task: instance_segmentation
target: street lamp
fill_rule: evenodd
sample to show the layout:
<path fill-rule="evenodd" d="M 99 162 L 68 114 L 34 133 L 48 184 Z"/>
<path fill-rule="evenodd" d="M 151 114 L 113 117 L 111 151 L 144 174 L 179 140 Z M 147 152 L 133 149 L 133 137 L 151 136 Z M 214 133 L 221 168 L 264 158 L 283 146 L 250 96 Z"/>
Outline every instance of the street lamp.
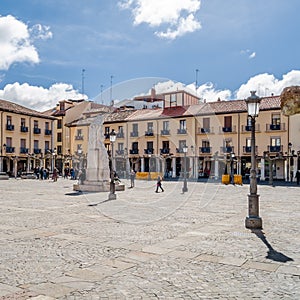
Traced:
<path fill-rule="evenodd" d="M 151 158 L 151 154 L 148 154 L 148 181 L 152 180 L 151 179 L 151 173 L 150 164 Z"/>
<path fill-rule="evenodd" d="M 186 169 L 186 154 L 188 150 L 188 148 L 185 144 L 183 147 L 184 157 L 184 179 L 183 184 L 182 193 L 184 193 L 188 191 L 187 184 L 187 180 L 186 176 L 187 178 Z"/>
<path fill-rule="evenodd" d="M 257 193 L 257 187 L 256 168 L 255 145 L 255 119 L 259 113 L 259 105 L 261 100 L 256 94 L 255 96 L 256 91 L 251 91 L 251 96 L 246 99 L 245 101 L 247 105 L 248 113 L 249 118 L 250 116 L 251 122 L 251 160 L 250 183 L 250 194 L 248 194 L 248 217 L 246 217 L 245 224 L 246 228 L 253 229 L 262 229 L 262 220 L 259 216 L 259 196 Z"/>
<path fill-rule="evenodd" d="M 232 152 L 230 154 L 230 171 L 231 179 L 231 183 L 234 184 L 234 166 L 235 154 L 236 153 Z"/>
<path fill-rule="evenodd" d="M 114 156 L 114 143 L 116 139 L 116 134 L 113 128 L 112 131 L 110 133 L 111 153 L 111 161 L 110 178 L 110 189 L 109 200 L 115 200 L 116 198 L 115 190 L 114 173 L 113 154 Z"/>

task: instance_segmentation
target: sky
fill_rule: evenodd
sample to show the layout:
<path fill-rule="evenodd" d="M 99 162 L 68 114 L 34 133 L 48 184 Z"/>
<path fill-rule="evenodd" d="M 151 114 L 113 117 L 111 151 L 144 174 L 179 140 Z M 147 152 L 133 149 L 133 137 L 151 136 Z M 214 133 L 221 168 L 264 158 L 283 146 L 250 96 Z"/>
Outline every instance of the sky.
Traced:
<path fill-rule="evenodd" d="M 27 107 L 42 111 L 54 106 L 61 99 L 88 99 L 109 105 L 111 99 L 121 100 L 145 93 L 153 87 L 186 87 L 197 92 L 200 98 L 210 101 L 248 98 L 251 90 L 257 90 L 258 96 L 279 95 L 284 87 L 292 85 L 300 85 L 300 40 L 299 36 L 300 20 L 298 14 L 300 7 L 299 0 L 102 0 L 0 0 L 0 98 L 18 103 Z"/>

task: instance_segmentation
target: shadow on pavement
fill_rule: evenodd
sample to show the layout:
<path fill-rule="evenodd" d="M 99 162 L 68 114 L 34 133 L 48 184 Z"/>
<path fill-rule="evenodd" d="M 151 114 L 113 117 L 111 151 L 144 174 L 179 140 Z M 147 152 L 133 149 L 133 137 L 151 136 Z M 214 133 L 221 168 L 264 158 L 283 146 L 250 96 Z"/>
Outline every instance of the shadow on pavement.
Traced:
<path fill-rule="evenodd" d="M 293 259 L 287 256 L 280 252 L 276 251 L 268 241 L 263 231 L 261 230 L 252 230 L 252 234 L 253 233 L 267 246 L 268 250 L 266 258 L 271 260 L 284 263 L 288 261 L 293 261 Z"/>
<path fill-rule="evenodd" d="M 82 195 L 82 192 L 78 191 L 74 192 L 72 192 L 64 194 L 67 196 L 77 196 Z"/>

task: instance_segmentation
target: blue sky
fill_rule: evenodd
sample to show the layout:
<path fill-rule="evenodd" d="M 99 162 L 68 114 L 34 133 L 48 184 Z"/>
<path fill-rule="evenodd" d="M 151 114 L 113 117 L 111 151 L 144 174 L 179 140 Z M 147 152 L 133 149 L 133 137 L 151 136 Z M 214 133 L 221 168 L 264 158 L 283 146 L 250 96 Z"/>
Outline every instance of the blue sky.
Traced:
<path fill-rule="evenodd" d="M 162 78 L 173 80 L 194 89 L 196 78 L 198 83 L 198 95 L 209 102 L 218 98 L 231 99 L 246 97 L 251 89 L 256 89 L 260 95 L 277 94 L 287 85 L 300 85 L 300 41 L 299 37 L 300 21 L 298 14 L 300 10 L 300 0 L 294 0 L 128 0 L 2 0 L 0 4 L 0 98 L 17 102 L 36 109 L 45 109 L 54 105 L 59 100 L 65 98 L 82 98 L 82 74 L 84 74 L 84 93 L 86 98 L 99 100 L 101 90 L 107 92 L 113 82 L 113 98 L 123 98 L 131 96 L 125 92 L 128 85 L 136 87 L 136 95 L 146 88 L 139 78 L 149 78 L 149 88 Z M 103 95 L 102 101 L 107 104 L 109 100 Z"/>

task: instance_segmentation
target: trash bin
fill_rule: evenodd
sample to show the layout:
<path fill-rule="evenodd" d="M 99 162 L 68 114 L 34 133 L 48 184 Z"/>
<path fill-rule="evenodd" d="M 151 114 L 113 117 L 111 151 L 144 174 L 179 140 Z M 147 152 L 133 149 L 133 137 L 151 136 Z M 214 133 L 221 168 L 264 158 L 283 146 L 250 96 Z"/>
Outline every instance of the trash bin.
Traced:
<path fill-rule="evenodd" d="M 242 185 L 242 176 L 237 174 L 235 174 L 234 177 L 234 184 L 237 184 Z"/>
<path fill-rule="evenodd" d="M 222 175 L 222 184 L 226 184 L 226 185 L 230 183 L 230 175 L 229 174 L 226 174 Z"/>

